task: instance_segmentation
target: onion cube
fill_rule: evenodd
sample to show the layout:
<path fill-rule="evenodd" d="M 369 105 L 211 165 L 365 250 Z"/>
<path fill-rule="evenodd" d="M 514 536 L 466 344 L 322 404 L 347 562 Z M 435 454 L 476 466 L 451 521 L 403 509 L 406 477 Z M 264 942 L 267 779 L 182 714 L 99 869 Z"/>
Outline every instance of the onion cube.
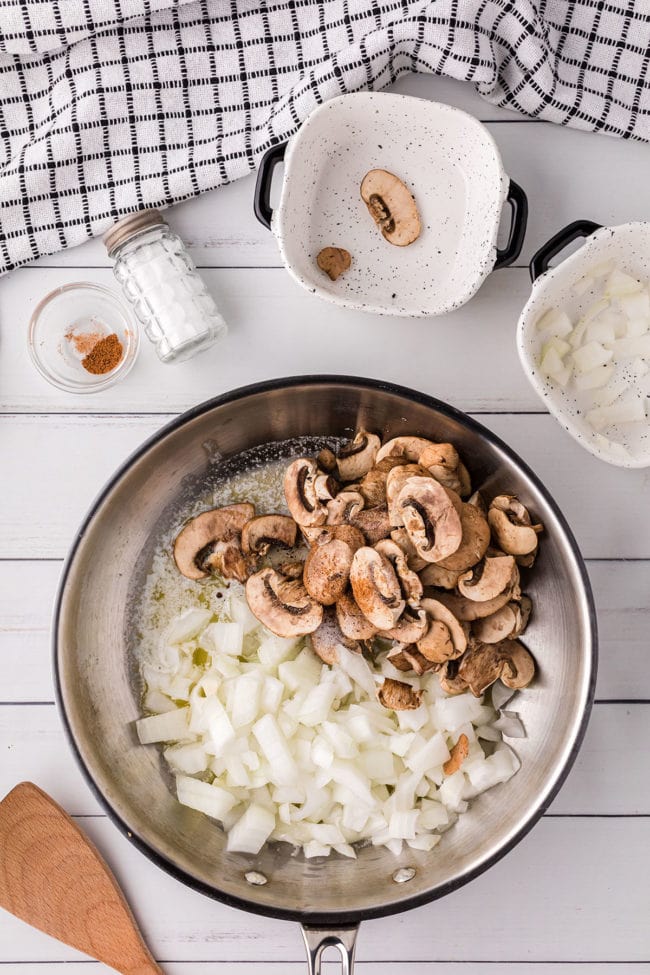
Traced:
<path fill-rule="evenodd" d="M 229 831 L 227 841 L 227 851 L 232 852 L 239 852 L 257 855 L 275 828 L 275 816 L 267 808 L 253 802 L 246 810 Z"/>

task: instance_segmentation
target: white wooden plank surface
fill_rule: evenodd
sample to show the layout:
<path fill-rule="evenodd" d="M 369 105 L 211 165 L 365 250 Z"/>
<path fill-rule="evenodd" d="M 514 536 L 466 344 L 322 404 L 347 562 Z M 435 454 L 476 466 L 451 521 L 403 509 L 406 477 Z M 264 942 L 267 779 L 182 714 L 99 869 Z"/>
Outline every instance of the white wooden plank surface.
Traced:
<path fill-rule="evenodd" d="M 549 810 L 555 815 L 650 815 L 650 777 L 639 773 L 646 763 L 647 744 L 650 739 L 650 704 L 603 704 L 595 705 L 583 747 L 566 783 Z M 104 810 L 87 787 L 67 745 L 56 708 L 52 705 L 17 705 L 0 708 L 0 753 L 3 757 L 0 773 L 0 795 L 5 795 L 20 778 L 37 780 L 42 787 L 53 792 L 70 812 L 76 815 L 96 814 Z"/>
<path fill-rule="evenodd" d="M 439 319 L 428 321 L 372 317 L 316 302 L 281 269 L 221 269 L 202 272 L 231 327 L 227 339 L 188 362 L 162 366 L 146 338 L 142 339 L 139 357 L 130 375 L 116 387 L 88 396 L 85 409 L 95 412 L 177 412 L 234 387 L 269 378 L 311 372 L 371 376 L 426 390 L 467 410 L 545 410 L 520 367 L 513 339 L 514 324 L 529 293 L 529 280 L 526 270 L 502 270 L 489 278 L 472 304 Z M 0 362 L 0 410 L 4 412 L 76 412 L 80 407 L 78 396 L 55 389 L 36 373 L 27 352 L 26 337 L 30 310 L 43 294 L 64 283 L 79 280 L 79 270 L 21 268 L 0 284 L 0 321 L 10 321 Z M 113 288 L 114 281 L 110 269 L 98 269 L 84 276 Z M 486 383 L 486 370 L 494 376 Z"/>
<path fill-rule="evenodd" d="M 0 442 L 4 458 L 3 502 L 0 508 L 0 558 L 64 557 L 84 513 L 111 473 L 138 445 L 163 425 L 171 417 L 74 415 L 70 416 L 0 416 Z M 606 465 L 585 452 L 548 414 L 531 415 L 484 415 L 478 418 L 513 447 L 533 468 L 558 502 L 575 533 L 584 555 L 589 558 L 650 558 L 650 520 L 647 516 L 647 491 L 650 484 L 650 470 L 629 471 Z"/>
<path fill-rule="evenodd" d="M 63 562 L 13 561 L 0 562 L 0 701 L 23 702 L 53 701 L 53 692 L 50 664 L 51 647 L 49 630 L 52 605 Z M 650 561 L 634 562 L 589 562 L 588 569 L 594 591 L 599 623 L 600 657 L 596 697 L 607 700 L 650 699 L 649 637 L 650 629 Z"/>
<path fill-rule="evenodd" d="M 509 172 L 527 191 L 532 212 L 520 268 L 494 274 L 470 306 L 442 320 L 416 323 L 343 313 L 311 299 L 283 274 L 274 239 L 252 217 L 253 177 L 176 207 L 169 219 L 187 241 L 232 326 L 228 342 L 185 365 L 163 368 L 146 342 L 130 379 L 113 391 L 81 401 L 52 389 L 37 376 L 27 357 L 25 334 L 31 309 L 47 290 L 72 280 L 113 281 L 103 246 L 96 241 L 12 274 L 0 281 L 0 614 L 0 703 L 0 734 L 0 794 L 24 777 L 32 777 L 72 810 L 116 869 L 155 953 L 170 975 L 238 972 L 261 975 L 304 972 L 302 943 L 295 925 L 254 918 L 213 903 L 173 882 L 133 849 L 105 818 L 73 763 L 53 706 L 20 703 L 52 700 L 49 654 L 49 613 L 62 558 L 93 495 L 123 458 L 170 415 L 226 389 L 273 376 L 325 371 L 374 376 L 409 385 L 485 415 L 481 419 L 518 450 L 543 479 L 570 520 L 589 563 L 601 629 L 601 660 L 597 696 L 608 703 L 597 704 L 579 761 L 549 814 L 516 851 L 480 879 L 435 905 L 362 926 L 358 970 L 393 975 L 411 968 L 422 975 L 490 975 L 625 975 L 650 970 L 648 851 L 650 847 L 650 788 L 646 771 L 650 702 L 650 520 L 647 514 L 650 473 L 617 471 L 590 458 L 546 415 L 507 415 L 542 411 L 519 366 L 512 341 L 516 319 L 530 289 L 525 264 L 545 238 L 578 216 L 612 224 L 650 217 L 650 198 L 644 192 L 650 148 L 525 120 L 484 103 L 469 86 L 444 79 L 412 76 L 401 80 L 396 90 L 453 103 L 487 121 Z M 0 975 L 61 974 L 82 957 L 0 912 Z M 94 975 L 106 970 L 87 961 L 79 970 Z"/>
<path fill-rule="evenodd" d="M 647 883 L 647 863 L 642 853 L 650 844 L 650 819 L 560 819 L 544 818 L 511 854 L 475 881 L 435 903 L 395 916 L 363 923 L 357 948 L 360 961 L 402 962 L 419 961 L 480 960 L 642 961 L 648 964 L 647 919 L 650 908 L 650 889 Z M 211 902 L 208 898 L 184 888 L 148 861 L 105 819 L 81 818 L 79 822 L 114 869 L 156 958 L 179 961 L 258 962 L 302 961 L 304 951 L 296 924 L 257 917 Z M 0 960 L 59 961 L 80 957 L 73 951 L 27 928 L 11 916 L 2 917 L 4 936 L 0 941 Z M 265 971 L 264 964 L 252 970 Z"/>

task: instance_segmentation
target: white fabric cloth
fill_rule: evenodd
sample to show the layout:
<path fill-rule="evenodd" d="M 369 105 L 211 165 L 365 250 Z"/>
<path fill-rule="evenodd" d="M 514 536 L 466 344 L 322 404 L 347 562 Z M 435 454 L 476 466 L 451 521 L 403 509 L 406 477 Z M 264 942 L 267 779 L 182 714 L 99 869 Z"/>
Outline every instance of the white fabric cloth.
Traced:
<path fill-rule="evenodd" d="M 364 88 L 382 89 L 406 72 L 428 72 L 468 80 L 491 102 L 535 117 L 628 138 L 650 139 L 650 9 L 647 0 L 374 0 L 64 0 L 5 0 L 0 5 L 0 272 L 98 235 L 123 214 L 147 206 L 162 207 L 240 177 L 255 168 L 266 148 L 289 137 L 314 107 L 335 95 Z"/>

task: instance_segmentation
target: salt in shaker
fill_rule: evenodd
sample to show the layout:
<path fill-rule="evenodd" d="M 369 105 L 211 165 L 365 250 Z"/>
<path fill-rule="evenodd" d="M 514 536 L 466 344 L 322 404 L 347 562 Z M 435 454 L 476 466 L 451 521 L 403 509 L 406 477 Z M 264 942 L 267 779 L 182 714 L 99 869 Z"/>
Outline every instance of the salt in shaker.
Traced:
<path fill-rule="evenodd" d="M 186 359 L 205 349 L 227 333 L 227 326 L 179 236 L 171 230 L 158 210 L 146 209 L 129 215 L 117 222 L 103 237 L 109 256 L 115 260 L 114 273 L 145 332 L 154 345 L 159 358 L 166 363 Z"/>

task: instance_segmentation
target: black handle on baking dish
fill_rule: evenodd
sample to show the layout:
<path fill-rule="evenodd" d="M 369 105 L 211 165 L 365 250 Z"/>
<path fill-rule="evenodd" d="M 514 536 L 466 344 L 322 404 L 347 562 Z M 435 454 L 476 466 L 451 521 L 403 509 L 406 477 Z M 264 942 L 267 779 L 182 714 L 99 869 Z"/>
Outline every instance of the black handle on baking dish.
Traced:
<path fill-rule="evenodd" d="M 284 159 L 287 143 L 283 143 L 272 147 L 266 152 L 262 159 L 258 172 L 254 196 L 254 211 L 257 218 L 267 229 L 271 229 L 271 221 L 273 213 L 270 203 L 270 197 L 273 173 L 277 164 Z"/>
<path fill-rule="evenodd" d="M 602 226 L 590 220 L 577 220 L 566 226 L 542 245 L 534 255 L 529 266 L 531 279 L 533 282 L 541 275 L 547 271 L 551 260 L 570 243 L 580 237 L 588 237 Z"/>
<path fill-rule="evenodd" d="M 524 190 L 511 179 L 506 200 L 511 204 L 512 217 L 508 240 L 504 248 L 497 248 L 495 265 L 495 269 L 510 265 L 521 253 L 527 227 L 528 209 L 527 197 Z"/>

